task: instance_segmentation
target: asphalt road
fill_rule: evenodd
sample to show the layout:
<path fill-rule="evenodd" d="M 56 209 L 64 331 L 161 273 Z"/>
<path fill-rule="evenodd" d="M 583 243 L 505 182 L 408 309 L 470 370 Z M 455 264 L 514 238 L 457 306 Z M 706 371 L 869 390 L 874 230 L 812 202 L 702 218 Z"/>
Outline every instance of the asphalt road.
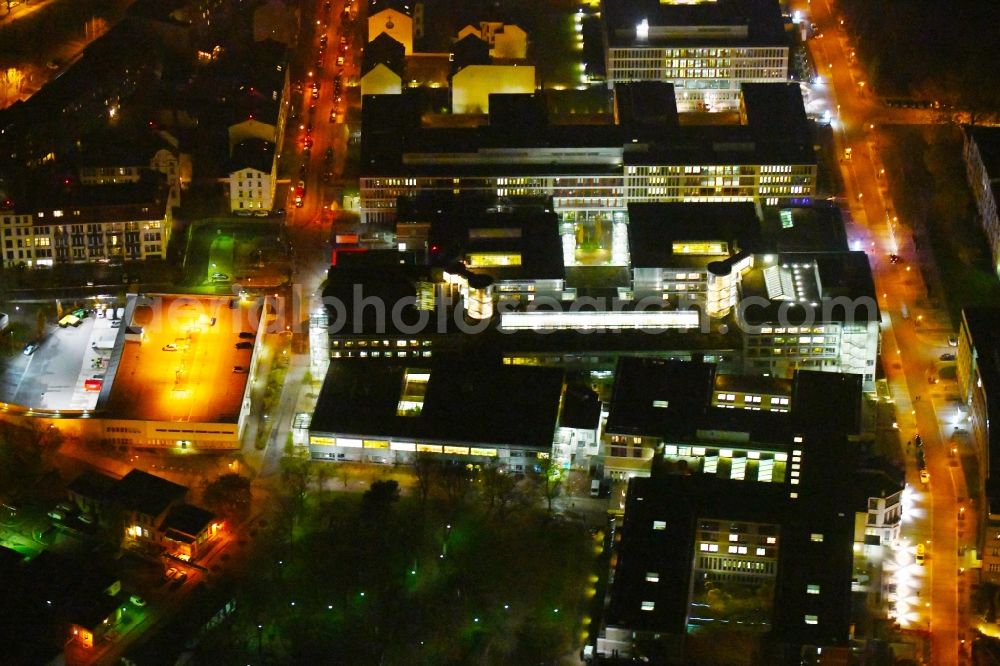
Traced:
<path fill-rule="evenodd" d="M 863 73 L 851 59 L 852 45 L 837 16 L 833 1 L 823 0 L 813 3 L 798 3 L 796 8 L 809 12 L 825 37 L 810 42 L 815 63 L 826 63 L 825 77 L 835 104 L 835 137 L 847 190 L 847 203 L 852 221 L 847 230 L 852 246 L 869 251 L 883 315 L 882 360 L 897 410 L 897 418 L 903 441 L 922 435 L 930 481 L 929 487 L 920 483 L 913 454 L 907 457 L 907 478 L 913 500 L 910 518 L 904 518 L 902 567 L 917 594 L 898 605 L 898 620 L 903 629 L 930 631 L 931 647 L 930 664 L 962 663 L 959 643 L 960 611 L 968 605 L 958 572 L 959 522 L 963 527 L 961 544 L 971 543 L 976 530 L 957 518 L 960 507 L 957 498 L 968 496 L 961 466 L 951 466 L 950 441 L 956 409 L 948 400 L 934 400 L 927 381 L 927 371 L 947 346 L 947 337 L 953 333 L 946 312 L 930 305 L 925 284 L 912 268 L 918 265 L 912 237 L 899 220 L 883 179 L 877 132 L 881 123 L 923 119 L 927 122 L 941 121 L 939 114 L 887 108 L 871 95 Z M 929 554 L 923 567 L 910 560 L 921 541 Z M 899 254 L 903 261 L 895 264 L 888 260 L 890 254 Z M 843 159 L 846 148 L 851 148 L 851 159 Z"/>

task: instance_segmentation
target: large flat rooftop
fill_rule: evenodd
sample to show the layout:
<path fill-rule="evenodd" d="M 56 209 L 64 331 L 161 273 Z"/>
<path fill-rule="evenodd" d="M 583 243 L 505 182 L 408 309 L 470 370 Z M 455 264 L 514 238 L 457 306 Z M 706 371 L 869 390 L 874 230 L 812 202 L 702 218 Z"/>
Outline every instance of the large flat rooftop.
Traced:
<path fill-rule="evenodd" d="M 259 307 L 254 303 L 238 303 L 236 308 L 229 307 L 234 297 L 216 297 L 165 295 L 149 295 L 129 301 L 124 325 L 134 332 L 141 328 L 141 342 L 136 334 L 130 334 L 111 360 L 117 364 L 112 385 L 102 396 L 98 407 L 110 418 L 134 420 L 237 423 L 249 374 L 233 372 L 235 367 L 249 369 L 254 339 L 240 339 L 239 333 L 255 334 Z"/>
<path fill-rule="evenodd" d="M 783 45 L 783 22 L 778 0 L 715 0 L 695 4 L 668 2 L 660 0 L 603 0 L 602 9 L 610 47 L 659 47 L 668 46 L 689 47 L 723 45 Z M 644 20 L 648 23 L 648 33 L 644 39 L 637 34 L 637 26 Z"/>

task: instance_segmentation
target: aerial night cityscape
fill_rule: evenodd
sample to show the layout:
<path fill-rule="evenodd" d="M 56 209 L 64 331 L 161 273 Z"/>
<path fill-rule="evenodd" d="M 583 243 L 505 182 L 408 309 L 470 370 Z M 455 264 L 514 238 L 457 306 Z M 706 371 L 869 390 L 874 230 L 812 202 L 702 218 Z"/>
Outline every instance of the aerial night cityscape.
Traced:
<path fill-rule="evenodd" d="M 1000 425 L 1000 345 L 1000 1 L 989 0 L 0 0 L 0 666 L 251 666 L 1000 665 L 1000 473 Z"/>

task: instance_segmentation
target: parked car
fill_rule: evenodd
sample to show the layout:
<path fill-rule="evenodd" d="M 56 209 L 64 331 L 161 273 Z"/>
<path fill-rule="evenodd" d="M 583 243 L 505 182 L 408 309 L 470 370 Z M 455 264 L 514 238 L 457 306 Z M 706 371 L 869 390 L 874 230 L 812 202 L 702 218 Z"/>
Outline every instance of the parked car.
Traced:
<path fill-rule="evenodd" d="M 222 281 L 229 280 L 229 275 L 224 273 L 218 272 L 213 273 L 211 277 L 213 281 Z"/>
<path fill-rule="evenodd" d="M 87 514 L 82 514 L 77 518 L 80 522 L 87 525 L 92 525 L 96 523 L 95 519 L 91 516 Z"/>
<path fill-rule="evenodd" d="M 32 355 L 37 348 L 38 344 L 34 342 L 30 342 L 26 344 L 23 350 L 23 355 L 28 356 Z"/>
<path fill-rule="evenodd" d="M 253 348 L 253 343 L 244 341 L 246 342 L 242 342 L 236 343 L 235 348 L 239 350 L 249 350 Z"/>
<path fill-rule="evenodd" d="M 162 351 L 164 351 L 173 352 L 178 350 L 178 348 L 176 344 L 170 343 L 171 344 L 167 344 L 162 347 Z"/>
<path fill-rule="evenodd" d="M 930 474 L 926 469 L 922 469 L 919 474 L 920 482 L 923 484 L 928 484 L 930 480 Z"/>
<path fill-rule="evenodd" d="M 248 371 L 246 367 L 242 366 L 234 366 L 233 371 L 233 373 L 238 374 L 247 374 Z"/>
<path fill-rule="evenodd" d="M 189 575 L 185 572 L 181 572 L 180 574 L 176 575 L 170 587 L 173 590 L 180 588 L 187 579 Z"/>
<path fill-rule="evenodd" d="M 48 517 L 54 520 L 61 521 L 65 519 L 65 514 L 61 511 L 57 509 L 53 509 L 47 513 Z"/>
<path fill-rule="evenodd" d="M 945 353 L 940 355 L 940 360 L 945 361 L 953 361 L 956 359 L 956 355 L 952 353 Z"/>
<path fill-rule="evenodd" d="M 958 341 L 957 336 L 949 336 L 947 341 L 949 346 L 953 347 L 957 347 L 958 345 Z"/>
<path fill-rule="evenodd" d="M 247 332 L 243 331 L 245 332 L 240 332 L 238 335 L 239 338 L 248 340 L 252 340 L 255 338 L 255 334 L 250 332 Z"/>
<path fill-rule="evenodd" d="M 146 606 L 146 601 L 139 595 L 134 594 L 129 597 L 131 603 L 137 607 L 142 607 Z"/>
<path fill-rule="evenodd" d="M 916 549 L 916 555 L 915 559 L 917 563 L 922 566 L 925 564 L 926 553 L 926 549 L 924 543 L 918 543 Z"/>

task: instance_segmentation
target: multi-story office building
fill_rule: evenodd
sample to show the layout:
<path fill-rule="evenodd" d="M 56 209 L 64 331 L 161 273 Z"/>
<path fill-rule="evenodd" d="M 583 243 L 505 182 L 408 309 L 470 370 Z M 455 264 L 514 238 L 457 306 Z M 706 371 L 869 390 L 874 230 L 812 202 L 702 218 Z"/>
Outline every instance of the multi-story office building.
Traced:
<path fill-rule="evenodd" d="M 684 110 L 731 111 L 738 107 L 740 87 L 747 83 L 784 82 L 788 78 L 789 39 L 785 34 L 778 0 L 710 0 L 703 2 L 676 0 L 603 0 L 601 10 L 604 32 L 607 80 L 609 86 L 635 81 L 660 81 L 673 83 L 677 91 L 678 108 Z"/>
<path fill-rule="evenodd" d="M 488 125 L 451 127 L 443 119 L 423 127 L 417 103 L 406 94 L 369 97 L 363 108 L 361 205 L 363 223 L 389 223 L 394 220 L 396 199 L 423 191 L 481 193 L 511 202 L 521 197 L 549 197 L 562 225 L 562 233 L 576 245 L 571 264 L 627 264 L 627 204 L 634 202 L 750 202 L 764 207 L 809 203 L 815 192 L 816 161 L 798 86 L 781 84 L 744 86 L 741 96 L 743 107 L 734 124 L 691 125 L 678 123 L 670 83 L 629 84 L 619 91 L 618 124 L 576 125 L 549 124 L 542 95 L 491 95 Z"/>
<path fill-rule="evenodd" d="M 476 464 L 496 463 L 514 472 L 523 472 L 550 455 L 558 421 L 564 383 L 563 371 L 555 368 L 516 367 L 476 358 L 462 357 L 428 361 L 405 360 L 391 365 L 374 366 L 357 360 L 332 362 L 309 427 L 309 449 L 314 460 L 373 462 L 387 464 L 412 462 L 421 453 Z"/>
<path fill-rule="evenodd" d="M 739 324 L 743 332 L 744 350 L 744 366 L 747 372 L 782 377 L 800 368 L 859 374 L 863 377 L 865 391 L 874 391 L 875 368 L 880 347 L 880 314 L 867 255 L 862 252 L 833 252 L 829 253 L 791 253 L 758 257 L 753 270 L 748 270 L 741 278 Z"/>
<path fill-rule="evenodd" d="M 166 188 L 160 178 L 147 181 L 114 185 L 72 185 L 61 191 L 38 197 L 36 203 L 17 199 L 10 210 L 0 209 L 0 240 L 5 265 L 36 267 L 70 263 L 115 262 L 165 258 L 172 224 Z"/>
<path fill-rule="evenodd" d="M 634 478 L 629 482 L 623 522 L 619 526 L 609 602 L 596 647 L 597 656 L 659 657 L 663 664 L 729 660 L 706 658 L 713 648 L 696 645 L 702 630 L 712 629 L 713 640 L 728 634 L 745 647 L 767 632 L 771 639 L 757 645 L 763 662 L 788 663 L 801 658 L 802 645 L 843 646 L 849 637 L 853 534 L 858 501 L 852 490 L 853 447 L 849 440 L 860 428 L 860 377 L 802 371 L 788 384 L 792 401 L 787 412 L 742 398 L 743 405 L 727 405 L 729 388 L 719 389 L 711 364 L 626 359 L 633 380 L 638 372 L 651 382 L 643 385 L 616 376 L 616 399 L 628 418 L 662 434 L 663 461 L 649 478 Z M 612 406 L 608 429 L 621 419 Z M 827 419 L 814 419 L 820 409 Z"/>
<path fill-rule="evenodd" d="M 506 362 L 612 370 L 620 354 L 630 352 L 685 360 L 702 355 L 731 371 L 787 379 L 799 368 L 855 373 L 863 377 L 865 390 L 872 391 L 880 339 L 879 318 L 869 264 L 862 252 L 767 252 L 768 248 L 809 247 L 826 236 L 796 232 L 795 220 L 823 219 L 807 210 L 781 210 L 759 222 L 751 204 L 635 204 L 630 206 L 631 274 L 623 270 L 606 273 L 598 280 L 561 267 L 559 258 L 574 249 L 558 242 L 553 214 L 541 205 L 489 208 L 471 194 L 452 198 L 439 193 L 401 201 L 397 240 L 405 252 L 345 254 L 331 270 L 324 296 L 339 305 L 328 313 L 330 357 L 380 359 L 430 355 L 437 351 L 489 348 L 503 354 Z M 386 305 L 381 322 L 372 319 L 358 292 L 365 297 L 379 297 Z M 411 298 L 403 326 L 391 321 L 389 305 Z M 469 329 L 456 324 L 465 320 L 477 323 Z"/>
<path fill-rule="evenodd" d="M 995 268 L 1000 275 L 1000 220 L 997 203 L 1000 198 L 1000 129 L 994 128 L 971 127 L 964 130 L 964 155 L 966 166 L 967 178 L 978 208 L 981 223 L 986 235 Z"/>

